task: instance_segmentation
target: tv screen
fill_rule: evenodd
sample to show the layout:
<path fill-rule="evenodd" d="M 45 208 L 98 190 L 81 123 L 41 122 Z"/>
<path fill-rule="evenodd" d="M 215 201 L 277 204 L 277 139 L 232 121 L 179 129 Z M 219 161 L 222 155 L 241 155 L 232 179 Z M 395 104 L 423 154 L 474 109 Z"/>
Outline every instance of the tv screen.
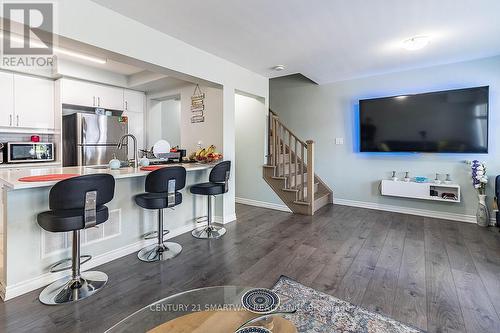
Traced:
<path fill-rule="evenodd" d="M 414 152 L 437 153 L 488 153 L 488 106 L 489 86 L 472 88 L 372 99 L 360 100 L 359 104 L 360 128 L 360 152 Z"/>

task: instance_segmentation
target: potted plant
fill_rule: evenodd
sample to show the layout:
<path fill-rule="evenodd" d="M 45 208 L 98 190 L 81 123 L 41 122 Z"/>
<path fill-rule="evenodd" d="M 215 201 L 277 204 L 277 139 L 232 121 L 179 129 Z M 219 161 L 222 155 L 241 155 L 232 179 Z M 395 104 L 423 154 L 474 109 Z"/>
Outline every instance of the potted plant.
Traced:
<path fill-rule="evenodd" d="M 486 171 L 486 167 L 485 163 L 474 160 L 471 165 L 473 186 L 477 191 L 479 200 L 478 203 L 478 207 L 476 215 L 477 225 L 485 227 L 489 225 L 490 218 L 489 217 L 489 212 L 486 203 L 486 188 L 488 181 Z"/>

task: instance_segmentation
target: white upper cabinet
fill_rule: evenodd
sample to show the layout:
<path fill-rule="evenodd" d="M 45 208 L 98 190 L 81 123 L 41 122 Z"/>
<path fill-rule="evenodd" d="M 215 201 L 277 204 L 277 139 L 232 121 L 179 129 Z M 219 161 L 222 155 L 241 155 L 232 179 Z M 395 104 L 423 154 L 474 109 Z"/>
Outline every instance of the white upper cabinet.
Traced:
<path fill-rule="evenodd" d="M 11 73 L 0 72 L 0 126 L 12 126 L 14 119 L 14 93 L 13 74 Z"/>
<path fill-rule="evenodd" d="M 96 85 L 99 89 L 97 96 L 98 107 L 114 110 L 124 110 L 124 92 L 123 94 L 124 89 L 108 86 Z"/>
<path fill-rule="evenodd" d="M 25 128 L 50 129 L 55 129 L 54 91 L 54 81 L 41 78 L 28 76 L 14 75 L 14 92 L 15 126 Z"/>
<path fill-rule="evenodd" d="M 129 90 L 125 89 L 124 92 L 124 109 L 125 111 L 134 112 L 140 112 L 142 113 L 144 111 L 145 95 L 143 92 L 133 91 L 135 90 Z"/>
<path fill-rule="evenodd" d="M 123 89 L 119 88 L 69 79 L 64 78 L 61 85 L 62 93 L 62 103 L 67 104 L 91 107 L 98 107 L 115 110 L 124 110 L 124 102 Z"/>
<path fill-rule="evenodd" d="M 68 79 L 61 79 L 61 93 L 62 103 L 65 104 L 93 107 L 97 107 L 97 99 L 96 94 L 97 90 L 95 84 L 88 83 L 86 82 Z"/>

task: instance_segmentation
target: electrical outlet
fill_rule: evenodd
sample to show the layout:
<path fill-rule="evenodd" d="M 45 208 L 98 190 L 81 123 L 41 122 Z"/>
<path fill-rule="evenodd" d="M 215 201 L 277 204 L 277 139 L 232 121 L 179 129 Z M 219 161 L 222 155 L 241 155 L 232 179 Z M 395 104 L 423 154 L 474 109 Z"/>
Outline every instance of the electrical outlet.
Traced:
<path fill-rule="evenodd" d="M 335 144 L 338 145 L 343 145 L 344 143 L 344 138 L 340 137 L 341 138 L 335 138 Z"/>

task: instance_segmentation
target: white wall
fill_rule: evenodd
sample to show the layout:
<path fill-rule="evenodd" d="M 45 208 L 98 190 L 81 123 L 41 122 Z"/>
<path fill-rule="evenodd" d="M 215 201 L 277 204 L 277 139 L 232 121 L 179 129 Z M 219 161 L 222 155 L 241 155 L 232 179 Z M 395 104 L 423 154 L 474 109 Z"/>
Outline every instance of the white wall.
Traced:
<path fill-rule="evenodd" d="M 161 122 L 162 132 L 165 139 L 173 146 L 181 145 L 181 132 L 180 128 L 181 118 L 181 104 L 180 100 L 174 99 L 170 99 L 161 102 L 161 109 L 162 115 Z"/>
<path fill-rule="evenodd" d="M 191 97 L 194 93 L 195 85 L 184 87 L 179 91 L 181 98 L 181 115 L 180 119 L 181 125 L 180 133 L 181 137 L 181 146 L 191 152 L 197 149 L 199 140 L 204 148 L 212 144 L 216 146 L 218 152 L 223 152 L 223 94 L 222 89 L 199 86 L 205 95 L 204 103 L 205 107 L 204 115 L 205 121 L 201 123 L 191 123 Z"/>
<path fill-rule="evenodd" d="M 146 146 L 149 150 L 158 140 L 162 139 L 162 102 L 155 100 L 149 100 L 148 104 L 147 115 L 146 132 L 145 130 L 146 138 Z"/>
<path fill-rule="evenodd" d="M 276 195 L 265 182 L 263 178 L 263 165 L 265 164 L 266 144 L 265 140 L 266 134 L 266 108 L 264 102 L 257 98 L 236 93 L 235 100 L 236 147 L 236 161 L 235 165 L 236 173 L 236 198 L 265 202 L 279 202 L 280 199 Z"/>
<path fill-rule="evenodd" d="M 164 100 L 165 101 L 151 100 L 148 102 L 149 107 L 147 111 L 147 131 L 146 129 L 147 145 L 148 148 L 152 147 L 157 141 L 162 139 L 168 141 L 172 147 L 177 145 L 181 145 L 181 139 L 180 135 L 181 127 L 180 116 L 181 112 L 180 101 L 174 99 Z"/>
<path fill-rule="evenodd" d="M 181 148 L 187 149 L 187 154 L 197 150 L 200 140 L 203 147 L 211 145 L 215 145 L 218 152 L 223 152 L 224 147 L 223 128 L 223 119 L 224 115 L 223 104 L 223 90 L 218 88 L 200 86 L 200 88 L 205 95 L 204 106 L 205 104 L 205 121 L 201 123 L 191 123 L 191 97 L 195 89 L 195 85 L 188 85 L 176 89 L 154 94 L 149 96 L 150 102 L 150 109 L 148 119 L 148 131 L 152 130 L 155 134 L 161 126 L 162 119 L 158 120 L 157 115 L 161 110 L 156 108 L 158 104 L 161 109 L 161 102 L 154 100 L 170 96 L 180 96 L 180 111 L 179 126 L 180 144 Z M 148 141 L 150 145 L 155 142 Z"/>
<path fill-rule="evenodd" d="M 225 159 L 234 160 L 235 155 L 234 110 L 234 95 L 236 89 L 264 98 L 267 106 L 269 89 L 268 79 L 230 62 L 188 44 L 151 28 L 88 0 L 71 1 L 63 0 L 57 0 L 56 17 L 59 35 L 121 54 L 174 71 L 217 83 L 223 86 L 223 151 Z M 229 192 L 224 195 L 223 210 L 224 222 L 235 218 L 234 191 L 234 180 L 230 179 Z"/>
<path fill-rule="evenodd" d="M 365 202 L 380 205 L 389 205 L 465 215 L 474 215 L 477 205 L 475 193 L 470 184 L 469 169 L 462 161 L 469 159 L 478 159 L 487 161 L 491 184 L 488 191 L 490 202 L 493 196 L 493 187 L 494 175 L 500 174 L 500 134 L 497 127 L 500 122 L 500 57 L 486 59 L 433 67 L 358 79 L 317 86 L 305 80 L 283 78 L 270 81 L 271 110 L 277 112 L 282 120 L 303 139 L 312 139 L 316 141 L 316 162 L 317 172 L 333 189 L 335 198 Z M 386 154 L 360 153 L 356 151 L 356 117 L 359 99 L 478 86 L 490 85 L 490 122 L 489 155 L 445 154 Z M 442 203 L 379 196 L 378 185 L 380 179 L 388 178 L 391 170 L 408 171 L 414 176 L 419 175 L 431 177 L 437 172 L 442 174 L 449 173 L 462 187 L 462 202 L 458 204 Z M 334 145 L 335 137 L 344 137 L 345 145 Z"/>

